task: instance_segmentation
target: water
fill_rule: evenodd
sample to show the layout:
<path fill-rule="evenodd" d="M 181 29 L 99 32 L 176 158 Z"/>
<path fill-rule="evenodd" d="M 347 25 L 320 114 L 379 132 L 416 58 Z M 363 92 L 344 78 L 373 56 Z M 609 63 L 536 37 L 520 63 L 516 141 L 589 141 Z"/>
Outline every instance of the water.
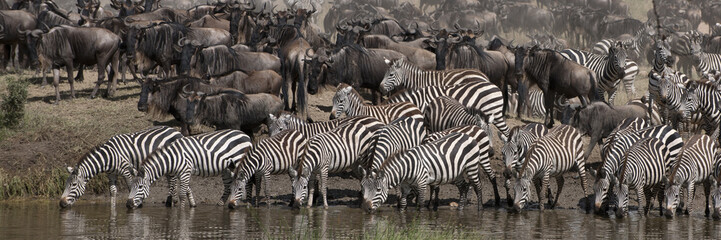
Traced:
<path fill-rule="evenodd" d="M 345 206 L 335 206 L 328 209 L 317 208 L 298 210 L 277 206 L 232 210 L 222 207 L 203 205 L 193 209 L 176 207 L 168 208 L 161 205 L 151 205 L 132 211 L 128 210 L 120 203 L 80 201 L 70 209 L 59 209 L 55 201 L 35 201 L 27 203 L 0 203 L 0 239 L 22 239 L 81 238 L 241 238 L 359 238 L 371 235 L 379 229 L 396 226 L 401 230 L 410 228 L 425 232 L 463 232 L 464 236 L 523 239 L 536 238 L 565 238 L 569 239 L 590 238 L 634 239 L 639 238 L 694 239 L 721 239 L 721 222 L 704 218 L 700 215 L 686 216 L 674 219 L 667 219 L 654 214 L 648 217 L 640 217 L 633 210 L 628 218 L 622 219 L 607 218 L 584 213 L 578 210 L 548 210 L 542 213 L 536 210 L 527 211 L 521 214 L 508 213 L 503 209 L 486 209 L 479 213 L 473 205 L 464 212 L 448 209 L 441 209 L 437 212 L 412 210 L 401 212 L 391 208 L 383 208 L 374 214 L 367 214 L 359 209 Z"/>

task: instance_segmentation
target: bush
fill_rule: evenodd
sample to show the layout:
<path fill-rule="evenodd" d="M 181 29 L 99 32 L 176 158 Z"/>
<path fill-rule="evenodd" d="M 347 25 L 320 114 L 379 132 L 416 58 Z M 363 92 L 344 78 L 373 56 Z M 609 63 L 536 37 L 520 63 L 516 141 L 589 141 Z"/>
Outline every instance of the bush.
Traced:
<path fill-rule="evenodd" d="M 27 82 L 20 80 L 16 80 L 12 78 L 9 78 L 7 84 L 7 89 L 8 93 L 2 95 L 2 103 L 0 106 L 0 127 L 4 127 L 11 128 L 17 126 L 23 118 L 24 114 L 24 105 L 26 101 L 28 93 L 27 90 Z"/>

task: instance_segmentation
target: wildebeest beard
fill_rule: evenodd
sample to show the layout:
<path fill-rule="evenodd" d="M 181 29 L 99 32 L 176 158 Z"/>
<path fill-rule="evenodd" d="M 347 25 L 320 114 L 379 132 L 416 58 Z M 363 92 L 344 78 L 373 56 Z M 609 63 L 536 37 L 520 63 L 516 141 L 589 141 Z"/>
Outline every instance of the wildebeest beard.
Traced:
<path fill-rule="evenodd" d="M 240 56 L 232 49 L 226 46 L 215 46 L 201 50 L 201 55 L 199 59 L 201 65 L 200 70 L 201 74 L 207 77 L 215 77 L 229 73 L 236 70 L 242 69 Z"/>
<path fill-rule="evenodd" d="M 162 24 L 145 29 L 143 36 L 137 46 L 137 51 L 144 52 L 148 58 L 158 62 L 169 61 L 177 61 L 180 57 L 180 53 L 174 50 L 173 46 L 177 43 L 180 38 L 187 36 L 188 28 L 180 24 L 174 23 L 162 23 Z"/>

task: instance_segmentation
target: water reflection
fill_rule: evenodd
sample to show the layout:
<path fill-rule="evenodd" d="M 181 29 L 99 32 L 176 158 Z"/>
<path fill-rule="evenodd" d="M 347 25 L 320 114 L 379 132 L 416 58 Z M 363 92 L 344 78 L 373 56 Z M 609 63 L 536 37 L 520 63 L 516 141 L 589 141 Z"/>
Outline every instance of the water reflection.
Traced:
<path fill-rule="evenodd" d="M 171 238 L 175 239 L 200 238 L 305 238 L 324 239 L 357 238 L 385 231 L 398 231 L 406 227 L 418 227 L 424 231 L 450 231 L 493 238 L 621 238 L 625 239 L 637 237 L 679 239 L 721 239 L 721 221 L 713 221 L 700 215 L 686 216 L 668 219 L 651 214 L 645 217 L 633 212 L 626 218 L 620 219 L 601 217 L 575 210 L 526 211 L 521 214 L 510 213 L 502 209 L 488 209 L 478 212 L 470 209 L 459 211 L 443 208 L 436 212 L 411 210 L 399 211 L 389 208 L 384 208 L 374 214 L 368 214 L 359 209 L 341 206 L 328 209 L 315 208 L 295 210 L 279 207 L 230 210 L 222 207 L 202 205 L 197 208 L 167 208 L 161 205 L 152 205 L 127 212 L 122 205 L 104 203 L 81 202 L 69 209 L 59 210 L 54 203 L 35 202 L 20 204 L 0 204 L 0 235 L 4 238 L 38 238 L 43 239 L 60 237 L 81 238 Z"/>

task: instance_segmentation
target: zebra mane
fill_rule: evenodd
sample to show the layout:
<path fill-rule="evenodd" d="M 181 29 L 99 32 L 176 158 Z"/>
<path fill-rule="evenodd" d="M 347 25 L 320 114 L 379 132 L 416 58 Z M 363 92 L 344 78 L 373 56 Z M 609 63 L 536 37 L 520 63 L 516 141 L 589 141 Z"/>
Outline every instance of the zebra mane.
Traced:
<path fill-rule="evenodd" d="M 298 174 L 298 175 L 302 175 L 303 170 L 304 168 L 304 164 L 302 163 L 306 162 L 302 160 L 304 160 L 306 156 L 308 151 L 307 150 L 310 144 L 306 143 L 302 148 L 300 153 L 298 157 L 299 158 L 297 162 L 296 160 L 297 165 L 296 163 L 297 166 L 290 166 L 295 168 Z"/>
<path fill-rule="evenodd" d="M 401 68 L 411 72 L 418 73 L 423 72 L 423 69 L 420 68 L 416 65 L 409 61 L 407 61 L 402 58 L 395 60 L 393 63 L 394 66 L 397 66 Z"/>

